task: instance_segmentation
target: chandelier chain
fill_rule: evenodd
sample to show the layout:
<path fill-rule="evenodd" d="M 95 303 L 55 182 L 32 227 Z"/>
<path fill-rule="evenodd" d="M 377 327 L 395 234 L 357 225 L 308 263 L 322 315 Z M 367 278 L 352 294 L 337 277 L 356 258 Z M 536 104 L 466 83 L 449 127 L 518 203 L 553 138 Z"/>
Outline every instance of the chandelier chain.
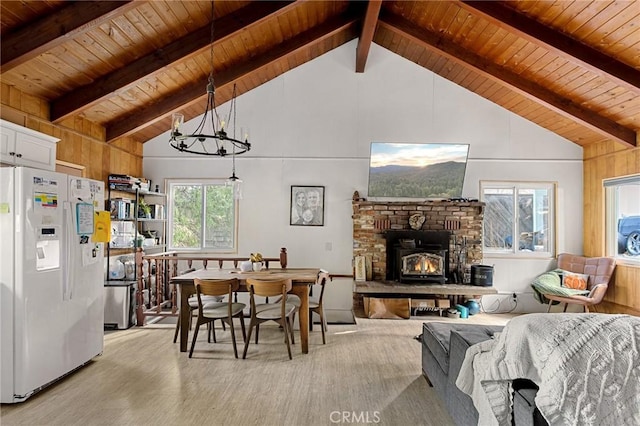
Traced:
<path fill-rule="evenodd" d="M 231 153 L 233 157 L 233 168 L 235 173 L 235 155 L 239 155 L 249 151 L 252 147 L 246 136 L 239 140 L 236 135 L 236 121 L 237 117 L 236 106 L 237 87 L 234 82 L 231 98 L 229 102 L 229 109 L 227 114 L 218 114 L 215 99 L 214 71 L 215 67 L 214 43 L 215 39 L 215 15 L 214 4 L 212 0 L 211 5 L 210 43 L 209 48 L 210 70 L 208 77 L 206 90 L 207 101 L 204 113 L 194 131 L 190 133 L 184 131 L 184 115 L 176 112 L 172 117 L 170 146 L 179 151 L 194 154 L 224 157 Z"/>
<path fill-rule="evenodd" d="M 213 75 L 214 71 L 214 46 L 213 48 L 215 38 L 214 23 L 214 0 L 211 3 L 211 15 L 210 38 L 210 66 L 209 81 L 214 88 L 214 79 Z"/>

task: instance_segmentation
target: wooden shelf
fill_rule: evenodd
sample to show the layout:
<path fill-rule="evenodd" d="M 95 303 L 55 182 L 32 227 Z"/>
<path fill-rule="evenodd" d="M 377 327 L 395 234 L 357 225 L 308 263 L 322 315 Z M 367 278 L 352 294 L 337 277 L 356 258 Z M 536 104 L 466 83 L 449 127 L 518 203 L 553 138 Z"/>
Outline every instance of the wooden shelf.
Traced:
<path fill-rule="evenodd" d="M 109 255 L 111 256 L 118 255 L 131 254 L 135 253 L 136 249 L 136 247 L 131 246 L 133 247 L 119 248 L 109 247 Z"/>

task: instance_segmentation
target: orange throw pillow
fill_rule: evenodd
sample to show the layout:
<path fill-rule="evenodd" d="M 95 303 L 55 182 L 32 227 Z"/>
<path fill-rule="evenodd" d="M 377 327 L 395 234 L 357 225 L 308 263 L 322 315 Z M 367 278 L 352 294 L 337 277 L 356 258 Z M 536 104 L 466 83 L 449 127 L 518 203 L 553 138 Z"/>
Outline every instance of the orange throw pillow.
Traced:
<path fill-rule="evenodd" d="M 586 274 L 581 274 L 568 272 L 563 273 L 562 287 L 578 290 L 586 290 L 589 276 Z"/>

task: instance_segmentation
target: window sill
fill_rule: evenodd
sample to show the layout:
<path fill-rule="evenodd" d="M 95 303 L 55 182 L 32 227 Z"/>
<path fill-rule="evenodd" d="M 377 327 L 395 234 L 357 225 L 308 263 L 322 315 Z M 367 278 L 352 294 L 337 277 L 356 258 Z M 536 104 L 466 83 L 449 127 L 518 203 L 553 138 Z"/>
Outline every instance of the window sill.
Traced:
<path fill-rule="evenodd" d="M 530 259 L 549 260 L 553 260 L 556 256 L 549 253 L 510 253 L 488 252 L 484 251 L 483 256 L 485 258 L 490 258 L 513 259 Z"/>
<path fill-rule="evenodd" d="M 629 267 L 638 268 L 640 268 L 640 259 L 635 260 L 635 259 L 624 258 L 618 257 L 613 258 L 616 260 L 616 265 L 621 265 Z"/>

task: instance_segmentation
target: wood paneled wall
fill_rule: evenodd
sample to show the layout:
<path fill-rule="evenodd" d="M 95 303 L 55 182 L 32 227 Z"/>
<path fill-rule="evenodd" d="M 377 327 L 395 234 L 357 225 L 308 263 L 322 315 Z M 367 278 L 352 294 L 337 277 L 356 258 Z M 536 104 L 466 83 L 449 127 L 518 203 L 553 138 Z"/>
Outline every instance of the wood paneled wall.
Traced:
<path fill-rule="evenodd" d="M 586 256 L 605 256 L 605 219 L 604 192 L 602 183 L 603 179 L 640 173 L 640 148 L 626 149 L 620 144 L 611 142 L 590 145 L 584 148 L 584 251 Z M 603 303 L 598 306 L 598 311 L 613 313 L 624 313 L 640 316 L 640 266 L 622 265 L 618 264 L 616 268 L 613 281 L 608 290 Z"/>
<path fill-rule="evenodd" d="M 14 87 L 1 83 L 1 103 L 0 116 L 6 120 L 60 139 L 57 145 L 56 159 L 81 165 L 86 166 L 86 177 L 107 182 L 109 173 L 129 174 L 135 176 L 142 176 L 142 158 L 143 148 L 141 143 L 130 138 L 122 138 L 109 144 L 105 142 L 106 131 L 102 126 L 81 118 L 65 120 L 57 124 L 49 122 L 49 105 L 47 101 L 24 93 Z"/>

